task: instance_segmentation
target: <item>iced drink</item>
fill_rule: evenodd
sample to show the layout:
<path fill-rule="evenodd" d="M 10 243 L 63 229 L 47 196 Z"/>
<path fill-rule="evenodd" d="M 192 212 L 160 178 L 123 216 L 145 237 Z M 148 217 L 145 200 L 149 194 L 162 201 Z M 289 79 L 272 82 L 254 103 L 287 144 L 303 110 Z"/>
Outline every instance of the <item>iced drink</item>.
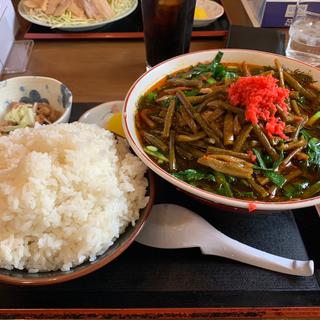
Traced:
<path fill-rule="evenodd" d="M 141 1 L 146 52 L 147 67 L 151 67 L 169 58 L 185 53 L 189 52 L 190 43 L 195 5 L 196 0 L 143 0 Z"/>

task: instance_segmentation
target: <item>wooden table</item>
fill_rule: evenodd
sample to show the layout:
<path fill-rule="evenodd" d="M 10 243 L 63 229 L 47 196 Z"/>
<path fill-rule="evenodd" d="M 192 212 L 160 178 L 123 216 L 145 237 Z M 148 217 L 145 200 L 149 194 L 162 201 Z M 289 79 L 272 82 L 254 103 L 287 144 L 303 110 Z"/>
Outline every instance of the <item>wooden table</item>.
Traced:
<path fill-rule="evenodd" d="M 35 42 L 27 72 L 23 75 L 38 75 L 56 78 L 68 86 L 72 92 L 74 102 L 101 102 L 124 99 L 126 93 L 135 80 L 145 71 L 145 54 L 144 43 L 139 40 L 71 41 L 60 40 L 62 41 L 41 41 Z M 212 39 L 196 40 L 192 42 L 191 49 L 193 51 L 217 48 L 223 48 L 225 39 Z"/>

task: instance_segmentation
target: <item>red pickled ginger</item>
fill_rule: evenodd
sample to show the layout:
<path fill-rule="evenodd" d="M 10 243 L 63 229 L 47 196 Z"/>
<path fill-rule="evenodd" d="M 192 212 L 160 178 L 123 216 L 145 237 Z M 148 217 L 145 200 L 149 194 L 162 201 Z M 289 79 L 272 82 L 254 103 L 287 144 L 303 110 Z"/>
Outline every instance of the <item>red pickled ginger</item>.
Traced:
<path fill-rule="evenodd" d="M 284 133 L 285 123 L 276 115 L 277 111 L 277 104 L 287 114 L 287 105 L 285 101 L 289 96 L 289 90 L 285 88 L 282 88 L 277 85 L 278 80 L 271 75 L 266 76 L 253 76 L 241 77 L 228 88 L 228 94 L 231 104 L 235 106 L 240 106 L 245 108 L 245 119 L 253 124 L 257 124 L 262 121 L 265 122 L 265 131 L 270 137 L 276 135 L 284 139 L 288 139 Z"/>

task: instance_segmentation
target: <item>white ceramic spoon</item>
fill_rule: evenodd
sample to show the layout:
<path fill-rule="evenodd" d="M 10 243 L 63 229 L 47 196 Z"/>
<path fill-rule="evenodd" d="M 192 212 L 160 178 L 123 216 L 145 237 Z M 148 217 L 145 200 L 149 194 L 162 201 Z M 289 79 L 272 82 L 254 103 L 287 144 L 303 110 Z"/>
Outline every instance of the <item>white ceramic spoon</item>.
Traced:
<path fill-rule="evenodd" d="M 287 274 L 303 276 L 311 276 L 314 272 L 314 264 L 312 260 L 306 261 L 292 260 L 264 252 L 251 247 L 233 239 L 223 234 L 201 217 L 193 212 L 181 206 L 170 204 L 159 204 L 154 206 L 146 223 L 136 239 L 137 242 L 152 247 L 170 249 L 200 247 L 202 254 L 214 255 L 228 258 L 259 267 Z"/>

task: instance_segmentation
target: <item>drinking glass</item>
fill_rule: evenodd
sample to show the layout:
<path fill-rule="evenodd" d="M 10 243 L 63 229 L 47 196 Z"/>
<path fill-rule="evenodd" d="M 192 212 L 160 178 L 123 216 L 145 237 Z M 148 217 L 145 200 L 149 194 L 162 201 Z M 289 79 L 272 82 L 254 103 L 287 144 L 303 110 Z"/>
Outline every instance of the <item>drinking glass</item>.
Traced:
<path fill-rule="evenodd" d="M 289 40 L 286 52 L 286 56 L 300 60 L 315 66 L 320 66 L 320 2 L 297 1 L 296 12 L 289 30 Z"/>
<path fill-rule="evenodd" d="M 169 58 L 185 53 L 189 52 L 190 43 L 196 0 L 141 0 L 142 13 L 145 45 L 146 49 L 146 59 L 147 69 Z"/>

